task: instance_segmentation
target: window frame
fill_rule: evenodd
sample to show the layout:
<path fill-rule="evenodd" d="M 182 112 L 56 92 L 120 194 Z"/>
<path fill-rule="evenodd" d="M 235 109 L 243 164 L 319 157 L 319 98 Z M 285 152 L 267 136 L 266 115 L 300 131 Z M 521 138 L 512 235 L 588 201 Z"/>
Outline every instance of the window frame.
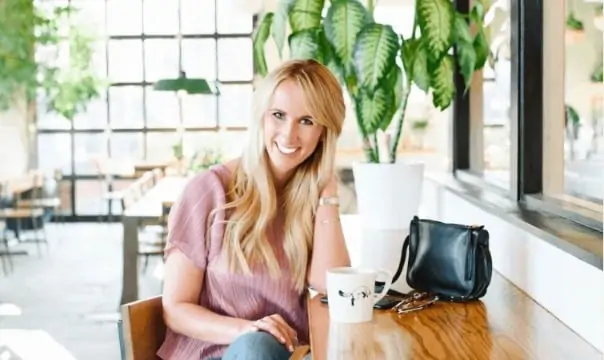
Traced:
<path fill-rule="evenodd" d="M 148 34 L 144 33 L 145 25 L 145 11 L 144 0 L 140 0 L 142 4 L 140 14 L 142 23 L 141 34 L 131 35 L 108 34 L 108 25 L 109 21 L 108 6 L 109 0 L 104 0 L 104 26 L 106 33 L 102 38 L 102 50 L 104 54 L 104 71 L 109 77 L 109 42 L 116 40 L 138 40 L 142 42 L 141 64 L 143 77 L 141 82 L 111 82 L 103 93 L 106 111 L 106 118 L 105 127 L 111 129 L 110 133 L 105 142 L 105 152 L 108 158 L 112 158 L 111 145 L 111 138 L 113 134 L 143 134 L 143 161 L 147 160 L 148 152 L 148 134 L 177 133 L 178 129 L 169 127 L 165 128 L 149 127 L 147 111 L 147 100 L 146 87 L 151 86 L 155 83 L 147 81 L 145 71 L 145 41 L 156 39 L 172 39 L 178 42 L 178 58 L 179 66 L 183 66 L 183 41 L 191 39 L 215 39 L 215 70 L 216 78 L 211 80 L 219 80 L 219 70 L 218 41 L 224 39 L 248 39 L 252 41 L 253 30 L 257 21 L 257 16 L 252 16 L 252 24 L 250 32 L 244 33 L 225 33 L 219 32 L 218 23 L 218 0 L 214 0 L 214 32 L 200 34 L 188 33 L 182 34 L 182 3 L 178 0 L 178 32 L 174 34 Z M 120 216 L 113 214 L 109 208 L 107 213 L 101 213 L 102 205 L 98 214 L 77 213 L 77 205 L 76 184 L 80 181 L 101 180 L 101 175 L 76 173 L 75 138 L 77 134 L 103 134 L 107 130 L 103 128 L 75 128 L 73 121 L 68 128 L 36 128 L 34 146 L 37 155 L 33 158 L 36 166 L 39 160 L 38 141 L 39 136 L 48 136 L 54 134 L 69 134 L 71 155 L 70 164 L 70 174 L 63 174 L 63 181 L 69 182 L 71 210 L 62 217 L 66 221 L 95 221 L 120 220 Z M 111 113 L 110 88 L 133 86 L 143 88 L 141 106 L 143 117 L 143 123 L 142 128 L 111 128 Z M 219 131 L 232 132 L 247 131 L 247 126 L 221 126 L 219 103 L 219 94 L 215 94 L 213 99 L 216 122 L 214 126 L 194 126 L 179 120 L 185 133 L 213 132 L 218 133 Z M 253 76 L 249 79 L 220 81 L 221 85 L 253 85 Z M 131 176 L 115 175 L 111 177 L 117 181 L 133 180 Z M 77 4 L 78 0 L 67 0 L 68 4 Z M 36 111 L 36 125 L 41 115 Z"/>
<path fill-rule="evenodd" d="M 601 215 L 599 221 L 589 210 L 558 199 L 554 199 L 544 194 L 544 160 L 544 145 L 544 92 L 544 0 L 510 0 L 511 40 L 511 95 L 510 138 L 510 189 L 504 189 L 490 183 L 472 171 L 471 164 L 473 154 L 471 146 L 471 99 L 470 92 L 464 93 L 465 85 L 456 63 L 455 78 L 456 94 L 452 108 L 452 173 L 458 181 L 471 184 L 485 190 L 503 195 L 515 202 L 519 209 L 542 212 L 563 218 L 601 233 L 603 229 Z M 467 14 L 470 8 L 470 0 L 454 0 L 457 11 Z"/>

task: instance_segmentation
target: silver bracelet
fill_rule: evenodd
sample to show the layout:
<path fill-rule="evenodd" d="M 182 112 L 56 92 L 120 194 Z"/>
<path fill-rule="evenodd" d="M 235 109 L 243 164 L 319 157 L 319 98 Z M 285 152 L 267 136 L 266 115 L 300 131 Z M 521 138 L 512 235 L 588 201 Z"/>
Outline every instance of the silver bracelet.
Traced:
<path fill-rule="evenodd" d="M 329 219 L 321 220 L 321 224 L 337 223 L 340 222 L 340 218 L 338 216 L 337 218 L 331 219 Z"/>
<path fill-rule="evenodd" d="M 319 206 L 328 205 L 339 206 L 339 197 L 335 196 L 332 196 L 328 197 L 321 197 L 319 200 Z"/>

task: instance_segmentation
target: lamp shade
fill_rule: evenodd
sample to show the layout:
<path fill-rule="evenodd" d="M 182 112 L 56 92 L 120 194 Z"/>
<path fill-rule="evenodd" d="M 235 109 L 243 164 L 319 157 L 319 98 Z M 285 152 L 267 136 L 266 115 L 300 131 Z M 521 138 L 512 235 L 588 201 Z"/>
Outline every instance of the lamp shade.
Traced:
<path fill-rule="evenodd" d="M 217 88 L 212 88 L 208 82 L 204 79 L 198 78 L 187 78 L 185 73 L 181 72 L 179 78 L 167 79 L 161 79 L 154 84 L 154 90 L 161 91 L 174 91 L 172 92 L 184 91 L 188 94 L 195 95 L 203 95 L 218 94 L 219 92 Z"/>

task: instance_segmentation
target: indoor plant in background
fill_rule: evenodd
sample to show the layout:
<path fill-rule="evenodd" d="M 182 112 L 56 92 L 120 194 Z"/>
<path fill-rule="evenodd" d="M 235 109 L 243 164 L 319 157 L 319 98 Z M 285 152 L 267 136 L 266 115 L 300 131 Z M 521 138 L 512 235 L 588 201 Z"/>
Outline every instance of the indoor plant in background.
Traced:
<path fill-rule="evenodd" d="M 328 66 L 346 90 L 355 110 L 357 127 L 361 136 L 366 162 L 354 163 L 353 170 L 359 212 L 365 229 L 399 231 L 397 245 L 399 250 L 402 243 L 400 231 L 407 231 L 411 219 L 418 211 L 423 179 L 423 165 L 397 162 L 397 151 L 407 113 L 407 106 L 412 84 L 431 96 L 433 104 L 438 110 L 445 110 L 450 106 L 455 95 L 454 76 L 456 62 L 468 88 L 474 72 L 482 68 L 487 60 L 489 50 L 484 25 L 485 3 L 477 0 L 468 15 L 456 12 L 451 0 L 416 0 L 411 35 L 406 37 L 396 33 L 391 26 L 374 21 L 375 0 L 369 0 L 364 3 L 357 0 L 283 0 L 278 2 L 276 11 L 265 13 L 255 30 L 253 47 L 256 73 L 261 76 L 268 74 L 264 48 L 269 37 L 273 38 L 281 56 L 284 44 L 288 45 L 290 58 L 313 58 Z M 401 252 L 389 250 L 395 256 Z"/>
<path fill-rule="evenodd" d="M 467 88 L 475 71 L 483 68 L 489 52 L 483 25 L 485 9 L 481 1 L 476 1 L 468 15 L 457 13 L 450 0 L 415 0 L 415 19 L 410 36 L 406 38 L 394 32 L 391 26 L 376 22 L 373 17 L 375 1 L 369 0 L 364 4 L 356 0 L 286 0 L 278 2 L 276 12 L 265 13 L 254 33 L 254 57 L 257 75 L 265 76 L 267 71 L 264 47 L 271 35 L 280 53 L 287 42 L 290 58 L 313 58 L 328 66 L 340 81 L 354 105 L 357 125 L 362 139 L 366 162 L 355 167 L 355 179 L 361 210 L 374 211 L 365 207 L 375 189 L 386 189 L 375 200 L 381 209 L 398 193 L 406 193 L 399 198 L 407 201 L 419 193 L 418 167 L 396 161 L 398 147 L 406 115 L 407 104 L 412 84 L 431 95 L 433 105 L 442 111 L 451 105 L 455 92 L 453 77 L 457 60 Z M 380 132 L 385 132 L 385 141 L 380 145 Z M 457 46 L 457 58 L 453 57 L 451 49 Z M 410 219 L 410 213 L 405 216 L 404 222 Z"/>

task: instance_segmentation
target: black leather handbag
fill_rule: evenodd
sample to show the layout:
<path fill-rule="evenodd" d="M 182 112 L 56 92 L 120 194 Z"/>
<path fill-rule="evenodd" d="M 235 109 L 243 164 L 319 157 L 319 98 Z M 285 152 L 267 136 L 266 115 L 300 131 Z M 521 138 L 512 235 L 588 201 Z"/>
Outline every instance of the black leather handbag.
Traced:
<path fill-rule="evenodd" d="M 482 226 L 471 226 L 445 223 L 433 220 L 419 219 L 416 215 L 410 223 L 410 232 L 404 242 L 401 260 L 393 281 L 397 280 L 400 276 L 408 253 L 408 268 L 406 279 L 408 285 L 417 291 L 430 293 L 436 295 L 439 300 L 458 301 L 466 301 L 478 299 L 484 296 L 491 281 L 492 273 L 492 262 L 489 247 L 489 232 Z"/>

